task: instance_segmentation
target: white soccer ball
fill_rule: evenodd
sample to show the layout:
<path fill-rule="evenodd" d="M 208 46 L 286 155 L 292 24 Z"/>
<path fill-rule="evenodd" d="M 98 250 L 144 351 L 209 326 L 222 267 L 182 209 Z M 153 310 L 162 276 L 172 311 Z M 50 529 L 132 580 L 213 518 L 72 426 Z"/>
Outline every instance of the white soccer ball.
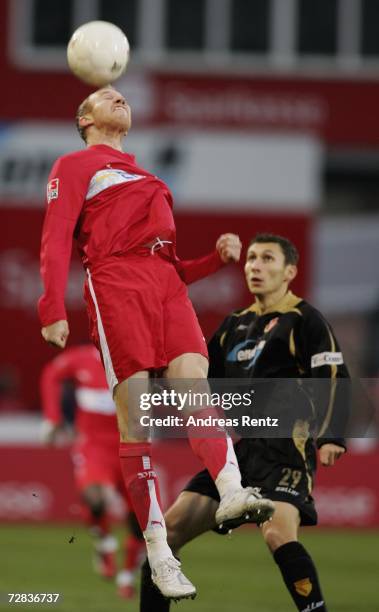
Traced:
<path fill-rule="evenodd" d="M 73 73 L 80 79 L 88 84 L 100 87 L 109 84 L 117 79 L 125 72 L 129 58 L 129 44 L 127 38 L 120 28 L 109 22 L 103 21 L 92 21 L 82 25 L 74 32 L 68 44 L 67 51 L 68 64 Z"/>

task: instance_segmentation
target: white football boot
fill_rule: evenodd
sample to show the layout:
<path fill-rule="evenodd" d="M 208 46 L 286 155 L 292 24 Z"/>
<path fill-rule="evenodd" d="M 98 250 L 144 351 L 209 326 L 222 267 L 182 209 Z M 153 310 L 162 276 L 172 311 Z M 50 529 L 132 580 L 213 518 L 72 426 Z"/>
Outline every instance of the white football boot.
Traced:
<path fill-rule="evenodd" d="M 229 495 L 225 495 L 221 500 L 215 516 L 216 521 L 220 528 L 227 528 L 232 529 L 246 522 L 251 522 L 261 524 L 268 520 L 270 520 L 275 510 L 274 503 L 270 500 L 262 497 L 257 488 L 247 487 L 233 492 Z"/>
<path fill-rule="evenodd" d="M 196 596 L 196 588 L 185 576 L 181 571 L 181 564 L 176 558 L 172 557 L 158 560 L 152 567 L 152 580 L 163 596 L 167 598 L 177 600 L 189 598 L 194 599 Z"/>

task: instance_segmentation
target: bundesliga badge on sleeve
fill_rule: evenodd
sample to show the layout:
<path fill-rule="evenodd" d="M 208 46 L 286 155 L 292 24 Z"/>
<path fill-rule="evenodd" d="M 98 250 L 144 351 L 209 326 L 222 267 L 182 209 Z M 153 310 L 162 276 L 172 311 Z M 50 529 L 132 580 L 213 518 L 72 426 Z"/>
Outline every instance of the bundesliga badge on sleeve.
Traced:
<path fill-rule="evenodd" d="M 47 186 L 47 200 L 49 204 L 53 199 L 57 199 L 58 198 L 59 184 L 59 180 L 60 179 L 56 178 L 50 181 Z"/>

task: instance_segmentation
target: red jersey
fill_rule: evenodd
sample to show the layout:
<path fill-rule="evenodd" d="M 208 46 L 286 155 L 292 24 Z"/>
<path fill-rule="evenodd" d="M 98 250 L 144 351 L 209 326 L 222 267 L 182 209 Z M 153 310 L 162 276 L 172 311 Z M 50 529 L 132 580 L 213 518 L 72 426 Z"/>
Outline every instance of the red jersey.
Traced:
<path fill-rule="evenodd" d="M 91 269 L 101 264 L 107 258 L 126 254 L 158 237 L 173 241 L 173 260 L 181 277 L 188 283 L 204 277 L 220 268 L 223 264 L 216 251 L 200 259 L 179 262 L 175 254 L 176 233 L 172 212 L 172 196 L 164 181 L 136 165 L 134 156 L 101 144 L 60 157 L 55 163 L 50 174 L 47 190 L 47 209 L 43 229 L 41 251 L 41 273 L 45 290 L 39 302 L 39 312 L 42 324 L 46 326 L 58 320 L 67 319 L 64 303 L 64 296 L 71 254 L 73 235 L 77 240 L 79 251 L 85 268 Z"/>
<path fill-rule="evenodd" d="M 100 356 L 96 348 L 90 345 L 84 345 L 67 349 L 60 355 L 47 364 L 42 373 L 40 385 L 43 415 L 45 419 L 53 423 L 60 423 L 62 419 L 61 406 L 61 399 L 62 383 L 66 380 L 72 380 L 75 385 L 75 394 L 77 409 L 75 422 L 76 428 L 80 434 L 84 434 L 88 440 L 92 435 L 101 436 L 114 436 L 114 441 L 117 446 L 119 438 L 116 416 L 116 408 L 109 390 Z"/>

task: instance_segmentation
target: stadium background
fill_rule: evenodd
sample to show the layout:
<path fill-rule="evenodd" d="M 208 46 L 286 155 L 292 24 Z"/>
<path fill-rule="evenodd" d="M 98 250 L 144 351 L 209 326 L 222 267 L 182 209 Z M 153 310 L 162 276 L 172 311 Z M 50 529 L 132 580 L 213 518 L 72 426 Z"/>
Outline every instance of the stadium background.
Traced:
<path fill-rule="evenodd" d="M 71 32 L 83 22 L 98 18 L 114 21 L 125 30 L 132 45 L 131 67 L 117 85 L 133 107 L 133 128 L 126 145 L 144 165 L 166 180 L 174 191 L 180 257 L 191 257 L 207 253 L 220 233 L 230 230 L 239 233 L 245 244 L 256 231 L 274 231 L 292 238 L 301 252 L 301 267 L 293 289 L 318 305 L 335 327 L 354 377 L 369 378 L 372 401 L 379 390 L 376 380 L 379 369 L 379 280 L 376 267 L 379 256 L 379 1 L 371 0 L 122 0 L 0 0 L 0 223 L 1 227 L 0 276 L 0 518 L 5 542 L 14 538 L 13 521 L 23 521 L 34 526 L 78 520 L 78 508 L 67 449 L 47 450 L 39 447 L 39 404 L 38 381 L 41 367 L 56 353 L 41 341 L 35 305 L 41 290 L 38 268 L 38 256 L 46 177 L 54 158 L 81 145 L 72 123 L 79 102 L 91 91 L 67 72 L 64 48 Z M 322 525 L 335 528 L 348 527 L 355 530 L 337 541 L 341 554 L 350 537 L 356 550 L 371 538 L 358 530 L 369 527 L 377 539 L 379 524 L 379 500 L 377 426 L 374 420 L 365 439 L 352 440 L 349 454 L 334 470 L 320 472 L 316 494 Z M 248 302 L 241 267 L 231 266 L 190 288 L 203 328 L 208 336 L 227 312 Z M 81 264 L 74 254 L 67 296 L 71 330 L 70 344 L 86 340 L 87 323 L 83 308 Z M 164 489 L 164 498 L 167 505 L 194 468 L 193 460 L 183 449 L 175 476 L 168 475 L 168 451 L 160 447 L 157 452 Z M 365 577 L 374 576 L 374 567 L 365 551 Z M 341 603 L 337 610 L 359 610 Z M 342 589 L 337 580 L 335 602 Z M 375 587 L 368 580 L 365 592 Z"/>

